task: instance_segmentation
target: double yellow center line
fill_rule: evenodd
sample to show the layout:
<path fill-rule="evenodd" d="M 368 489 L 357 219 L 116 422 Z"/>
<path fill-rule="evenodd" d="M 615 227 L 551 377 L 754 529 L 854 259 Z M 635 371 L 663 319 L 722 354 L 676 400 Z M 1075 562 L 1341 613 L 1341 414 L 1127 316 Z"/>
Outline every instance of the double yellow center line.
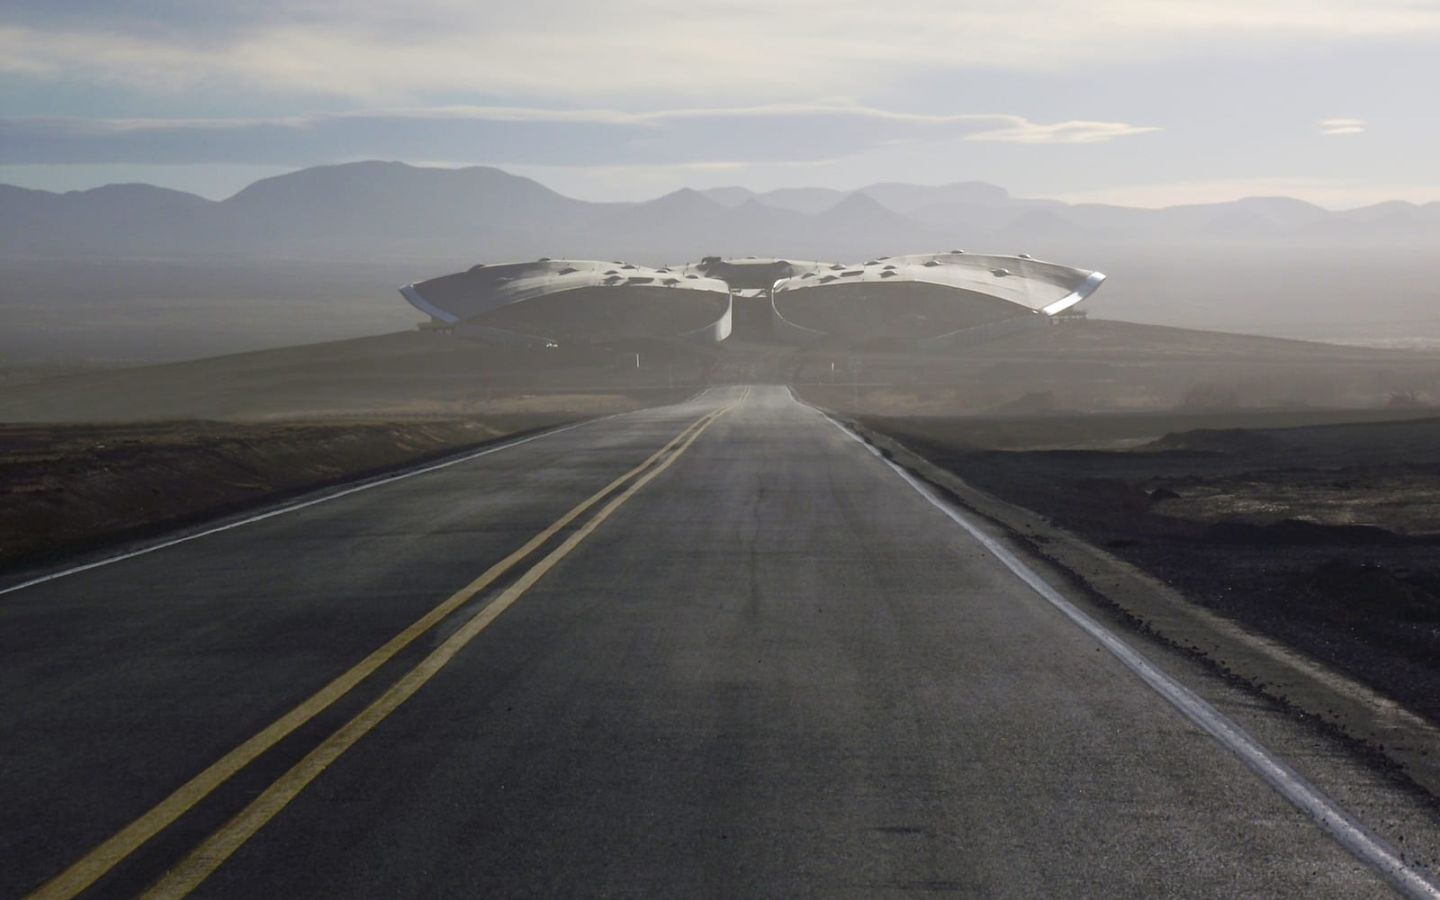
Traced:
<path fill-rule="evenodd" d="M 147 898 L 185 897 L 304 789 L 319 774 L 439 672 L 447 662 L 634 495 L 672 465 L 711 424 L 743 400 L 749 389 L 737 400 L 694 421 L 652 455 L 579 504 L 334 680 L 182 785 L 170 795 L 81 858 L 31 895 L 32 900 L 67 900 L 81 893 L 139 848 L 281 740 L 339 700 L 415 640 L 485 590 L 588 511 L 610 497 L 608 503 L 471 618 L 360 713 L 338 729 L 148 889 Z"/>

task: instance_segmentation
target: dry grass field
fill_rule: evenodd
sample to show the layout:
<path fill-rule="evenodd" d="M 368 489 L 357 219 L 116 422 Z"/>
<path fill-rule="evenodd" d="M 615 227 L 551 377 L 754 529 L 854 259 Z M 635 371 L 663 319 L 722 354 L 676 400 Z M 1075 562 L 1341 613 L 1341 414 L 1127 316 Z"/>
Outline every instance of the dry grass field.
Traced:
<path fill-rule="evenodd" d="M 591 416 L 622 411 L 682 397 L 682 393 L 652 394 L 639 398 L 615 394 L 512 396 L 495 401 L 488 414 L 463 418 L 383 419 L 365 418 L 255 422 L 180 420 L 130 423 L 0 425 L 0 569 L 46 564 L 90 549 L 114 545 L 228 515 L 324 487 L 376 475 L 517 434 Z"/>

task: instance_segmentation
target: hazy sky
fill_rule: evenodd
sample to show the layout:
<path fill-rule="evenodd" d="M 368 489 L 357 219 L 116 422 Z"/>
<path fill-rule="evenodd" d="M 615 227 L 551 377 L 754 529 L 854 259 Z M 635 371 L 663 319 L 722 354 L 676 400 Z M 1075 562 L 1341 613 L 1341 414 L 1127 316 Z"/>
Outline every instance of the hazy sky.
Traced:
<path fill-rule="evenodd" d="M 1155 205 L 1258 194 L 1290 194 L 1338 208 L 1386 199 L 1440 200 L 1440 0 L 1098 0 L 1028 3 L 1023 0 L 612 0 L 474 0 L 227 2 L 212 0 L 7 0 L 0 24 L 0 181 L 59 190 L 137 179 L 220 197 L 263 175 L 319 163 L 374 158 L 449 165 L 489 163 L 534 177 L 568 194 L 594 199 L 639 199 L 683 186 L 856 186 L 879 180 L 937 183 L 981 178 L 1025 194 Z"/>

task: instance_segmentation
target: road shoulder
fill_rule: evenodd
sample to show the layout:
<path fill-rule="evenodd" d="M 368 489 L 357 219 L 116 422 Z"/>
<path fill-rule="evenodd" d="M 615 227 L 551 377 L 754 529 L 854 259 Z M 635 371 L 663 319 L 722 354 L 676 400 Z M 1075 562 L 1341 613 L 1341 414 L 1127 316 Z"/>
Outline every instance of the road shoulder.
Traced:
<path fill-rule="evenodd" d="M 1418 793 L 1432 806 L 1440 802 L 1440 728 L 1372 689 L 1280 643 L 1255 634 L 1191 602 L 1173 588 L 1034 513 L 983 492 L 889 436 L 843 416 L 845 423 L 894 461 L 949 495 L 956 503 L 986 519 L 1045 566 L 1057 580 L 1074 587 L 1094 605 L 1151 640 L 1192 656 L 1236 684 L 1351 744 L 1369 762 Z"/>

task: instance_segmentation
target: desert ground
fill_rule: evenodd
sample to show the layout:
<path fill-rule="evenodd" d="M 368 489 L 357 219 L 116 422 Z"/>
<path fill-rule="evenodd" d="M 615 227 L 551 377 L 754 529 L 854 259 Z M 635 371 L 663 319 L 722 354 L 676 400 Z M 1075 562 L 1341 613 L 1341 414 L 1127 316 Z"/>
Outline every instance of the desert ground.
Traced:
<path fill-rule="evenodd" d="M 337 415 L 427 415 L 481 412 L 502 395 L 650 389 L 721 383 L 785 383 L 803 386 L 818 402 L 869 414 L 1077 413 L 1159 410 L 1285 410 L 1412 408 L 1440 399 L 1440 354 L 1376 349 L 1095 320 L 1025 330 L 961 352 L 934 355 L 837 347 L 804 349 L 734 339 L 716 347 L 652 340 L 540 350 L 493 347 L 451 335 L 411 331 L 156 365 L 97 369 L 17 384 L 0 396 L 0 422 L 85 422 L 188 418 L 259 419 Z"/>
<path fill-rule="evenodd" d="M 11 370 L 0 404 L 6 453 L 0 484 L 8 500 L 0 527 L 0 560 L 15 567 L 205 519 L 537 428 L 680 398 L 714 383 L 791 383 L 801 397 L 896 438 L 980 489 L 1040 513 L 1084 538 L 1180 587 L 1197 602 L 1315 655 L 1440 719 L 1440 568 L 1440 428 L 1429 405 L 1440 399 L 1440 355 L 1207 332 L 1102 320 L 1080 320 L 1016 333 L 964 351 L 942 355 L 827 347 L 805 349 L 739 341 L 708 347 L 657 340 L 542 350 L 493 347 L 452 335 L 414 331 L 147 366 L 18 367 Z"/>
<path fill-rule="evenodd" d="M 152 365 L 32 365 L 7 368 L 0 409 L 6 453 L 1 485 L 8 499 L 1 557 L 17 563 L 216 514 L 538 427 L 670 400 L 719 383 L 792 383 L 806 399 L 905 435 L 927 434 L 944 446 L 971 450 L 1132 446 L 1193 429 L 1247 429 L 1415 418 L 1440 392 L 1440 356 L 1093 320 L 1031 329 L 960 353 L 925 355 L 834 347 L 805 349 L 739 341 L 709 347 L 654 339 L 543 350 L 493 347 L 453 335 L 413 331 Z M 1216 485 L 1207 500 L 1194 490 L 1156 505 L 1156 513 L 1185 506 L 1214 517 L 1223 487 Z M 1362 443 L 1351 450 L 1359 461 L 1374 448 Z M 1165 455 L 1147 454 L 1117 458 L 1155 460 Z"/>
<path fill-rule="evenodd" d="M 592 417 L 684 398 L 682 391 L 650 390 L 631 395 L 615 393 L 508 395 L 491 399 L 484 413 L 464 416 L 287 418 L 279 421 L 221 421 L 193 419 L 83 424 L 0 424 L 0 497 L 0 569 L 25 570 L 205 523 L 335 485 L 382 476 L 394 470 L 455 455 L 504 439 Z"/>
<path fill-rule="evenodd" d="M 735 339 L 721 346 L 652 339 L 548 349 L 497 348 L 445 332 L 411 331 L 150 365 L 83 363 L 11 366 L 0 394 L 0 571 L 12 582 L 322 495 L 343 485 L 454 457 L 497 441 L 623 411 L 752 395 L 741 385 L 788 385 L 798 398 L 891 441 L 945 477 L 906 465 L 1030 549 L 1121 622 L 1230 685 L 1286 713 L 1295 727 L 1355 746 L 1375 776 L 1409 802 L 1433 805 L 1440 794 L 1440 760 L 1428 750 L 1440 719 L 1440 356 L 1088 319 L 1027 329 L 948 355 L 850 346 L 799 348 Z M 1156 584 L 1179 603 L 1283 649 L 1233 657 L 1242 646 L 1202 619 L 1177 631 L 1153 603 Z M 757 422 L 783 412 L 818 440 L 828 433 L 776 387 L 758 387 Z M 1154 580 L 1124 597 L 1105 567 L 1128 566 Z M 1282 663 L 1291 656 L 1339 679 L 1293 679 Z M 1057 550 L 1074 539 L 1103 561 L 1099 570 Z M 1381 700 L 1344 703 L 1332 684 L 1357 685 Z M 822 480 L 831 457 L 790 461 Z M 995 511 L 999 504 L 1034 517 L 1048 532 Z M 625 432 L 627 416 L 594 427 Z"/>
<path fill-rule="evenodd" d="M 1158 415 L 1091 417 L 1082 429 L 1067 421 L 1048 434 L 1036 419 L 971 421 L 954 417 L 861 417 L 862 423 L 899 441 L 979 489 L 1027 509 L 1181 590 L 1190 599 L 1357 677 L 1436 721 L 1440 716 L 1440 417 L 1397 418 L 1388 410 L 1365 421 L 1273 427 L 1263 415 Z M 1304 414 L 1313 421 L 1342 418 L 1333 412 Z M 1140 431 L 1166 431 L 1149 441 L 1137 437 Z M 1047 449 L 1023 449 L 1030 440 Z"/>

